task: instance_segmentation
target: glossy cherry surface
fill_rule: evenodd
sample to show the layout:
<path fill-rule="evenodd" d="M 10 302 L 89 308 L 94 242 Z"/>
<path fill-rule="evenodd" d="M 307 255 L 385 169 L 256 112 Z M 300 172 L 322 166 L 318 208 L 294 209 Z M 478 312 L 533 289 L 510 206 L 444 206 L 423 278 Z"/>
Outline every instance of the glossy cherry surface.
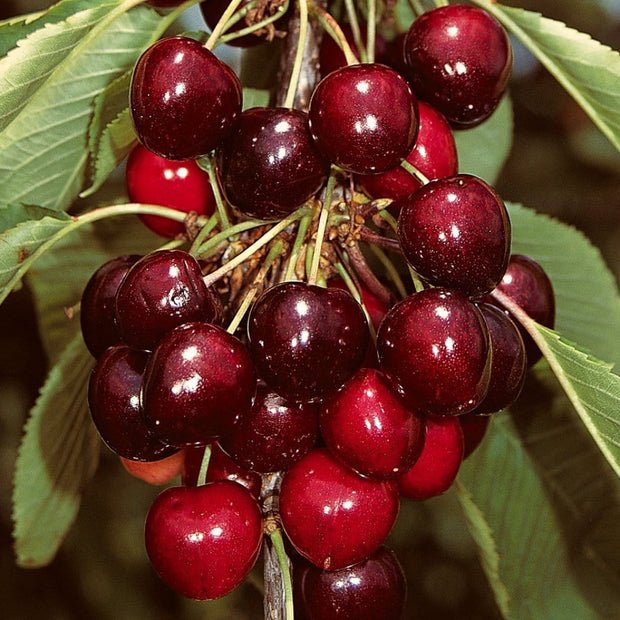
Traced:
<path fill-rule="evenodd" d="M 80 309 L 80 319 L 81 329 L 84 341 L 91 354 L 96 358 L 103 354 L 108 347 L 122 343 L 122 339 L 116 323 L 115 302 L 116 294 L 121 283 L 131 266 L 142 257 L 138 255 L 123 255 L 110 260 L 105 263 L 95 271 L 87 283 L 82 294 Z"/>
<path fill-rule="evenodd" d="M 107 349 L 97 362 L 89 378 L 88 397 L 89 407 L 93 421 L 101 437 L 108 447 L 118 455 L 131 460 L 152 461 L 161 459 L 174 453 L 177 449 L 164 444 L 148 429 L 144 423 L 139 403 L 140 391 L 148 354 L 119 345 Z"/>
<path fill-rule="evenodd" d="M 399 202 L 398 238 L 405 258 L 418 274 L 434 285 L 458 289 L 469 297 L 478 298 L 491 291 L 500 281 L 506 270 L 510 254 L 511 232 L 510 220 L 503 202 L 495 190 L 480 178 L 470 175 L 462 174 L 432 181 Z"/>
<path fill-rule="evenodd" d="M 492 416 L 482 415 L 477 415 L 473 412 L 462 415 L 458 417 L 463 432 L 464 444 L 463 460 L 471 455 L 478 447 L 486 434 Z"/>
<path fill-rule="evenodd" d="M 261 547 L 263 529 L 261 512 L 257 502 L 242 486 L 230 481 L 219 481 L 196 487 L 170 487 L 158 495 L 149 510 L 145 524 L 145 544 L 150 561 L 162 580 L 177 592 L 186 597 L 199 600 L 210 600 L 222 597 L 239 585 L 254 566 Z"/>
<path fill-rule="evenodd" d="M 142 394 L 143 413 L 147 424 L 166 444 L 181 446 L 203 445 L 230 433 L 238 419 L 250 408 L 256 387 L 255 371 L 248 351 L 238 339 L 219 327 L 208 323 L 195 322 L 182 325 L 167 333 L 151 355 L 146 368 Z"/>
<path fill-rule="evenodd" d="M 369 338 L 368 323 L 360 305 L 348 292 L 333 288 L 328 289 L 300 282 L 286 282 L 270 288 L 258 299 L 251 311 L 248 322 L 248 331 L 251 353 L 261 377 L 278 393 L 287 398 L 307 401 L 321 397 L 338 388 L 360 367 L 364 358 Z"/>
<path fill-rule="evenodd" d="M 414 144 L 418 129 L 417 101 L 405 79 L 392 68 L 379 64 L 368 63 L 344 67 L 329 74 L 319 82 L 311 98 L 309 112 L 311 132 L 321 153 L 330 161 L 348 171 L 360 174 L 370 174 L 382 172 L 397 166 L 407 156 Z"/>
<path fill-rule="evenodd" d="M 405 60 L 408 66 L 408 76 L 415 92 L 419 98 L 428 102 L 444 114 L 448 120 L 458 126 L 469 127 L 480 123 L 490 116 L 498 104 L 507 86 L 512 70 L 512 50 L 507 34 L 499 22 L 487 12 L 475 7 L 457 4 L 428 10 L 415 20 L 410 27 L 404 45 Z"/>
<path fill-rule="evenodd" d="M 419 114 L 419 131 L 413 148 L 405 159 L 430 180 L 451 176 L 456 174 L 458 170 L 458 156 L 455 142 L 451 127 L 443 115 L 428 104 L 420 101 L 418 106 Z M 373 198 L 389 198 L 396 199 L 406 197 L 421 186 L 420 182 L 412 175 L 401 167 L 397 167 L 377 175 L 358 175 L 357 179 L 366 193 Z"/>
<path fill-rule="evenodd" d="M 317 448 L 291 467 L 284 475 L 280 495 L 280 513 L 284 529 L 291 542 L 298 552 L 316 566 L 328 570 L 337 570 L 368 558 L 381 546 L 391 530 L 399 510 L 397 483 L 390 481 L 377 481 L 360 477 L 348 468 L 338 463 L 325 448 Z"/>
<path fill-rule="evenodd" d="M 412 468 L 399 478 L 398 482 L 401 495 L 411 499 L 422 500 L 439 495 L 448 490 L 455 480 L 463 459 L 464 449 L 463 431 L 458 417 L 428 414 L 426 421 L 426 438 L 422 452 Z"/>
<path fill-rule="evenodd" d="M 490 382 L 487 394 L 482 402 L 473 412 L 480 414 L 489 414 L 497 412 L 513 404 L 519 396 L 525 381 L 527 366 L 527 356 L 522 336 L 511 318 L 498 308 L 490 304 L 482 303 L 479 308 L 483 315 L 490 334 L 493 353 Z"/>
<path fill-rule="evenodd" d="M 534 320 L 546 327 L 553 328 L 555 323 L 555 297 L 552 283 L 543 267 L 536 260 L 521 254 L 512 254 L 507 269 L 497 288 L 519 306 Z M 515 323 L 519 328 L 525 344 L 529 367 L 537 362 L 542 355 L 537 346 L 524 328 L 515 319 Z M 488 296 L 483 300 L 504 309 L 493 296 Z"/>
<path fill-rule="evenodd" d="M 166 206 L 185 213 L 193 211 L 198 215 L 211 215 L 215 209 L 215 199 L 207 173 L 200 168 L 194 160 L 172 160 L 161 157 L 139 144 L 133 148 L 128 157 L 126 165 L 126 181 L 128 196 L 131 202 Z M 151 230 L 164 237 L 173 238 L 185 232 L 184 224 L 167 218 L 150 215 L 139 215 L 140 220 Z"/>
<path fill-rule="evenodd" d="M 379 325 L 389 308 L 389 306 L 366 288 L 361 285 L 360 290 L 362 302 L 368 313 L 368 316 L 373 327 L 376 331 L 378 329 Z M 339 277 L 328 279 L 327 286 L 331 288 L 337 288 L 348 291 L 349 290 L 345 282 Z"/>
<path fill-rule="evenodd" d="M 404 572 L 394 552 L 383 545 L 379 550 L 366 560 L 349 567 L 336 571 L 324 571 L 312 565 L 300 566 L 298 590 L 302 599 L 298 602 L 308 620 L 342 620 L 342 618 L 360 620 L 399 620 L 403 614 L 407 590 Z M 294 569 L 294 577 L 297 571 L 297 564 Z"/>
<path fill-rule="evenodd" d="M 380 365 L 400 389 L 412 408 L 444 415 L 465 413 L 474 409 L 482 400 L 487 392 L 491 368 L 490 339 L 487 327 L 479 310 L 458 291 L 436 288 L 415 293 L 397 304 L 386 315 L 377 334 L 377 346 Z"/>
<path fill-rule="evenodd" d="M 305 112 L 284 108 L 255 107 L 243 112 L 236 128 L 218 151 L 218 170 L 223 188 L 228 200 L 244 214 L 259 219 L 279 219 L 289 214 L 317 192 L 325 182 L 329 171 L 329 163 L 320 155 L 309 132 L 308 117 Z"/>
<path fill-rule="evenodd" d="M 242 92 L 240 82 L 232 70 L 199 42 L 190 38 L 178 36 L 161 39 L 146 50 L 139 59 L 134 70 L 130 90 L 130 108 L 136 132 L 143 145 L 160 156 L 172 159 L 193 159 L 209 153 L 229 134 L 241 112 Z"/>
<path fill-rule="evenodd" d="M 406 407 L 402 399 L 392 388 L 390 382 L 382 372 L 375 369 L 362 368 L 331 397 L 325 401 L 321 407 L 319 419 L 321 435 L 328 449 L 339 461 L 365 476 L 381 479 L 395 478 L 411 467 L 421 452 L 424 441 L 425 424 L 423 415 L 413 412 Z"/>
<path fill-rule="evenodd" d="M 128 345 L 138 349 L 152 350 L 163 335 L 178 325 L 192 321 L 218 322 L 221 315 L 221 303 L 214 293 L 205 285 L 199 264 L 190 254 L 181 250 L 160 250 L 145 256 L 135 263 L 129 271 L 118 289 L 115 302 L 117 326 L 123 340 Z"/>
<path fill-rule="evenodd" d="M 266 473 L 286 470 L 311 450 L 317 438 L 318 420 L 318 405 L 289 401 L 263 385 L 259 384 L 252 408 L 245 414 L 230 434 L 220 440 L 223 450 L 237 463 L 247 469 L 257 472 Z"/>

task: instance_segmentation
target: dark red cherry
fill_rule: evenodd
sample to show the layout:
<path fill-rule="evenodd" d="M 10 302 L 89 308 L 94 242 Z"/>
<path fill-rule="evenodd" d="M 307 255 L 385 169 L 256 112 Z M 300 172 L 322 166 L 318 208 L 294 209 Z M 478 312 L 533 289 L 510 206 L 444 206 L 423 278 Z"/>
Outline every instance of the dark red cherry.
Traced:
<path fill-rule="evenodd" d="M 401 495 L 408 498 L 418 500 L 424 500 L 441 494 L 448 490 L 455 480 L 463 459 L 464 447 L 463 431 L 458 417 L 448 416 L 442 416 L 430 414 L 426 420 L 426 436 L 422 452 L 412 468 L 402 475 L 398 480 Z"/>
<path fill-rule="evenodd" d="M 97 269 L 87 283 L 82 295 L 80 307 L 80 321 L 83 338 L 88 349 L 95 358 L 99 357 L 108 347 L 121 343 L 122 339 L 116 323 L 115 302 L 115 296 L 121 283 L 131 266 L 142 257 L 138 255 L 123 255 L 110 260 Z"/>
<path fill-rule="evenodd" d="M 329 289 L 300 282 L 285 282 L 266 290 L 253 306 L 248 321 L 249 346 L 259 374 L 271 388 L 286 398 L 308 401 L 322 397 L 341 386 L 361 365 L 365 355 L 369 337 L 367 320 L 360 305 L 348 292 L 333 288 Z"/>
<path fill-rule="evenodd" d="M 408 76 L 415 92 L 419 98 L 428 102 L 445 115 L 448 120 L 457 126 L 470 127 L 478 124 L 488 118 L 497 106 L 507 86 L 512 70 L 512 50 L 507 34 L 499 22 L 487 12 L 479 8 L 457 4 L 436 8 L 424 13 L 413 22 L 409 29 L 404 45 L 405 60 L 408 66 Z"/>
<path fill-rule="evenodd" d="M 477 415 L 474 413 L 468 413 L 458 417 L 463 432 L 464 442 L 464 448 L 463 459 L 467 458 L 471 454 L 476 450 L 481 443 L 487 431 L 491 416 L 483 415 Z"/>
<path fill-rule="evenodd" d="M 347 467 L 338 463 L 325 448 L 316 448 L 295 464 L 284 474 L 280 496 L 280 514 L 286 534 L 297 551 L 316 566 L 326 570 L 337 570 L 368 558 L 382 545 L 392 528 L 398 514 L 399 504 L 397 485 L 391 481 L 378 481 L 360 477 Z"/>
<path fill-rule="evenodd" d="M 215 209 L 215 199 L 208 174 L 201 169 L 194 160 L 170 160 L 159 156 L 139 144 L 133 148 L 128 157 L 126 165 L 126 181 L 128 196 L 131 202 L 166 206 L 185 213 L 194 211 L 199 215 L 211 215 Z M 139 215 L 140 220 L 151 230 L 165 237 L 172 238 L 185 232 L 184 224 L 167 218 L 150 215 Z"/>
<path fill-rule="evenodd" d="M 143 413 L 147 424 L 165 443 L 181 447 L 207 444 L 231 432 L 239 418 L 250 408 L 256 387 L 255 371 L 248 351 L 238 339 L 219 327 L 208 323 L 195 322 L 182 325 L 165 334 L 150 357 L 145 373 L 142 395 Z"/>
<path fill-rule="evenodd" d="M 243 417 L 230 434 L 220 440 L 223 450 L 237 463 L 247 469 L 257 472 L 266 473 L 286 470 L 311 450 L 317 438 L 318 417 L 318 405 L 289 401 L 263 385 L 259 384 L 252 408 Z"/>
<path fill-rule="evenodd" d="M 489 414 L 497 412 L 513 404 L 519 396 L 525 381 L 527 365 L 527 355 L 521 334 L 511 318 L 498 308 L 489 304 L 483 303 L 478 306 L 483 315 L 490 334 L 493 354 L 490 382 L 488 392 L 481 404 L 473 412 L 477 414 Z"/>
<path fill-rule="evenodd" d="M 395 382 L 412 408 L 444 415 L 458 415 L 472 410 L 479 405 L 487 392 L 491 368 L 490 337 L 482 315 L 474 305 L 458 291 L 436 288 L 415 293 L 392 307 L 383 320 L 377 336 L 377 347 L 381 369 Z"/>
<path fill-rule="evenodd" d="M 497 288 L 519 306 L 533 319 L 540 324 L 552 329 L 555 323 L 555 297 L 552 283 L 542 266 L 532 258 L 519 254 L 513 254 L 510 258 L 508 266 L 504 275 Z M 515 323 L 518 327 L 523 338 L 527 353 L 528 366 L 532 366 L 543 356 L 529 334 L 515 319 Z M 483 300 L 505 310 L 500 303 L 493 296 L 488 296 Z"/>
<path fill-rule="evenodd" d="M 159 250 L 141 258 L 128 272 L 118 290 L 116 297 L 116 319 L 119 332 L 124 342 L 137 349 L 152 350 L 163 335 L 178 325 L 192 321 L 218 322 L 221 316 L 221 304 L 215 293 L 205 285 L 200 267 L 196 259 L 183 250 Z"/>
<path fill-rule="evenodd" d="M 231 481 L 219 481 L 196 487 L 170 487 L 159 494 L 150 508 L 145 521 L 145 545 L 150 560 L 154 568 L 164 582 L 178 593 L 186 597 L 199 600 L 210 600 L 219 598 L 229 593 L 240 584 L 254 566 L 261 548 L 263 528 L 261 512 L 257 502 L 244 487 Z"/>
<path fill-rule="evenodd" d="M 245 469 L 238 465 L 223 451 L 218 442 L 213 442 L 210 446 L 211 452 L 207 471 L 206 482 L 212 482 L 223 480 L 228 480 L 238 483 L 248 489 L 253 497 L 259 498 L 261 490 L 261 476 L 256 472 Z M 181 476 L 182 484 L 188 486 L 196 486 L 205 450 L 205 446 L 184 448 L 184 459 Z"/>
<path fill-rule="evenodd" d="M 462 174 L 432 181 L 399 202 L 398 238 L 405 258 L 418 274 L 434 285 L 457 289 L 472 298 L 478 298 L 491 291 L 500 281 L 507 267 L 510 253 L 511 233 L 510 221 L 504 203 L 494 189 L 481 179 L 471 175 Z"/>
<path fill-rule="evenodd" d="M 344 67 L 329 74 L 319 82 L 311 98 L 309 111 L 310 129 L 320 151 L 328 160 L 346 170 L 359 174 L 370 174 L 383 172 L 396 166 L 408 155 L 415 141 L 418 129 L 417 101 L 405 79 L 392 68 L 375 62 Z"/>
<path fill-rule="evenodd" d="M 419 101 L 419 131 L 413 148 L 405 159 L 430 180 L 451 176 L 456 174 L 458 170 L 458 157 L 454 137 L 449 124 L 443 115 L 426 103 Z M 396 199 L 406 197 L 421 186 L 420 182 L 412 175 L 401 167 L 397 167 L 377 175 L 358 175 L 357 179 L 366 193 L 373 198 L 389 198 Z"/>
<path fill-rule="evenodd" d="M 329 164 L 319 153 L 309 132 L 307 113 L 285 108 L 265 108 L 257 107 L 244 111 L 236 128 L 218 151 L 218 170 L 224 191 L 230 203 L 246 215 L 267 220 L 285 217 L 311 197 L 323 186 L 329 171 Z"/>
<path fill-rule="evenodd" d="M 232 70 L 199 42 L 190 38 L 179 36 L 161 39 L 146 50 L 139 59 L 134 70 L 130 90 L 130 108 L 137 135 L 143 145 L 160 156 L 172 159 L 193 159 L 209 153 L 226 138 L 236 122 L 241 111 L 242 93 L 240 82 Z"/>
<path fill-rule="evenodd" d="M 308 620 L 340 620 L 344 619 L 367 620 L 399 620 L 403 614 L 407 590 L 404 572 L 394 552 L 383 546 L 368 559 L 349 567 L 336 571 L 326 571 L 305 563 L 297 572 L 297 565 L 294 566 L 294 578 L 299 571 L 299 589 L 301 600 L 299 604 Z"/>
<path fill-rule="evenodd" d="M 424 441 L 424 416 L 407 409 L 401 398 L 392 388 L 389 381 L 381 371 L 374 369 L 362 368 L 321 406 L 319 419 L 321 435 L 328 449 L 341 462 L 365 476 L 381 479 L 395 478 L 411 467 L 421 452 Z"/>
<path fill-rule="evenodd" d="M 361 299 L 370 319 L 370 321 L 375 330 L 377 330 L 379 325 L 389 308 L 387 304 L 362 285 L 360 289 L 361 295 Z M 345 282 L 341 278 L 338 277 L 328 280 L 327 285 L 331 288 L 337 288 L 348 291 L 349 290 Z"/>
<path fill-rule="evenodd" d="M 147 428 L 143 420 L 140 405 L 140 391 L 147 358 L 147 353 L 132 350 L 125 346 L 120 345 L 108 348 L 98 360 L 90 376 L 88 391 L 88 399 L 91 416 L 100 435 L 109 448 L 118 455 L 127 459 L 139 461 L 153 461 L 162 459 L 174 453 L 177 449 L 164 444 Z"/>

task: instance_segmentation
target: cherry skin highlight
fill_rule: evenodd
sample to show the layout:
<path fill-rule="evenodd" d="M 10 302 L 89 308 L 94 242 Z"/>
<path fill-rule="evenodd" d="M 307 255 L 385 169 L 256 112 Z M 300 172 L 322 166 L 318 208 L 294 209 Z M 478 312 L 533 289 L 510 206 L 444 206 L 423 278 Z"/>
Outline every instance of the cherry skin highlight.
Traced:
<path fill-rule="evenodd" d="M 391 481 L 377 481 L 360 477 L 348 468 L 339 464 L 325 448 L 316 448 L 296 463 L 284 474 L 280 496 L 280 513 L 284 530 L 297 551 L 316 566 L 326 570 L 337 570 L 368 558 L 382 545 L 392 528 L 399 510 L 397 484 Z"/>
<path fill-rule="evenodd" d="M 326 159 L 348 171 L 360 174 L 372 174 L 386 171 L 398 165 L 408 155 L 414 144 L 418 129 L 417 101 L 405 79 L 392 68 L 375 62 L 344 67 L 329 74 L 319 82 L 311 98 L 309 111 L 310 129 L 317 146 Z"/>
<path fill-rule="evenodd" d="M 242 96 L 241 84 L 232 70 L 199 42 L 190 38 L 177 36 L 161 39 L 146 50 L 139 59 L 133 73 L 130 89 L 130 108 L 135 129 L 139 139 L 145 147 L 158 155 L 172 159 L 194 159 L 207 154 L 225 139 L 234 126 L 241 112 Z"/>
<path fill-rule="evenodd" d="M 174 590 L 185 597 L 198 600 L 213 600 L 226 595 L 239 585 L 252 569 L 260 551 L 263 531 L 262 516 L 257 501 L 239 484 L 229 481 L 219 481 L 196 487 L 171 487 L 161 492 L 150 507 L 145 524 L 145 545 L 151 563 L 163 581 Z"/>
<path fill-rule="evenodd" d="M 200 168 L 194 160 L 171 160 L 158 156 L 139 144 L 133 148 L 128 157 L 126 167 L 126 182 L 129 200 L 132 202 L 165 206 L 185 213 L 194 212 L 198 215 L 210 216 L 215 210 L 215 199 L 207 173 Z M 139 218 L 150 230 L 164 237 L 173 238 L 185 232 L 185 224 L 163 217 L 139 214 Z"/>

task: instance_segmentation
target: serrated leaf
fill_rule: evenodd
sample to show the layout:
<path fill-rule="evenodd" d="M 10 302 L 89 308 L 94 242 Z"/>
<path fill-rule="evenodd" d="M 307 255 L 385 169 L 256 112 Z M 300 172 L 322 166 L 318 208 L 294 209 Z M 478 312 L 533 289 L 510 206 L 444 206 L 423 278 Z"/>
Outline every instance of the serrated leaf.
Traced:
<path fill-rule="evenodd" d="M 18 564 L 23 567 L 41 567 L 51 561 L 78 512 L 82 490 L 96 469 L 100 447 L 100 439 L 90 418 L 87 402 L 87 383 L 92 363 L 81 337 L 77 337 L 66 350 L 59 362 L 51 371 L 29 418 L 17 460 L 13 498 L 13 510 L 15 550 Z"/>
<path fill-rule="evenodd" d="M 609 337 L 613 334 L 620 334 L 620 300 L 615 279 L 603 259 L 599 250 L 578 230 L 552 218 L 516 204 L 507 204 L 512 224 L 512 252 L 528 255 L 540 263 L 551 278 L 556 296 L 556 329 L 571 341 L 577 342 L 598 357 L 616 363 L 620 363 L 620 352 L 617 337 Z"/>
<path fill-rule="evenodd" d="M 33 203 L 56 210 L 66 209 L 84 186 L 88 152 L 86 147 L 94 99 L 117 77 L 130 70 L 139 55 L 148 44 L 157 38 L 166 21 L 155 11 L 141 5 L 126 13 L 120 13 L 129 5 L 118 0 L 71 16 L 66 20 L 36 31 L 0 62 L 8 63 L 0 70 L 3 75 L 10 74 L 15 84 L 8 97 L 21 101 L 28 95 L 27 102 L 0 135 L 0 204 Z M 47 73 L 46 79 L 40 82 L 41 65 Z M 10 109 L 6 101 L 0 104 L 2 110 Z"/>
<path fill-rule="evenodd" d="M 471 129 L 455 130 L 454 135 L 457 146 L 460 173 L 469 173 L 481 177 L 492 185 L 496 182 L 512 148 L 513 132 L 513 113 L 510 98 L 506 95 L 502 99 L 494 113 L 483 123 Z"/>
<path fill-rule="evenodd" d="M 598 42 L 588 35 L 568 27 L 564 23 L 547 18 L 538 13 L 522 9 L 505 6 L 486 0 L 473 0 L 480 6 L 493 15 L 530 50 L 577 102 L 612 143 L 620 150 L 620 116 L 617 112 L 620 108 L 620 53 Z"/>

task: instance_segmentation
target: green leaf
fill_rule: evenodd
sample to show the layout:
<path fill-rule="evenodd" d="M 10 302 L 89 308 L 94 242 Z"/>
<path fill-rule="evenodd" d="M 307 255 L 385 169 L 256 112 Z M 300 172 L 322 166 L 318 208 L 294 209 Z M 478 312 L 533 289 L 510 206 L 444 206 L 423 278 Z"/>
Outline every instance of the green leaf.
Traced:
<path fill-rule="evenodd" d="M 579 231 L 552 218 L 516 204 L 507 204 L 512 224 L 512 252 L 528 255 L 540 263 L 551 278 L 556 296 L 556 330 L 572 341 L 577 342 L 598 357 L 616 363 L 620 363 L 620 350 L 617 337 L 609 337 L 613 334 L 620 334 L 620 300 L 615 279 L 603 259 L 598 249 Z"/>
<path fill-rule="evenodd" d="M 535 12 L 505 6 L 485 0 L 473 0 L 480 6 L 493 15 L 530 50 L 577 102 L 612 143 L 620 150 L 620 116 L 617 112 L 620 108 L 620 53 L 594 40 L 588 35 L 568 27 L 561 22 L 549 19 Z"/>
<path fill-rule="evenodd" d="M 454 135 L 457 147 L 459 162 L 459 172 L 472 174 L 482 178 L 492 185 L 496 182 L 512 148 L 513 130 L 513 117 L 511 99 L 506 95 L 502 99 L 494 113 L 483 123 L 474 128 L 454 131 Z"/>
<path fill-rule="evenodd" d="M 264 107 L 268 106 L 270 102 L 271 94 L 269 90 L 265 89 L 253 88 L 247 87 L 243 89 L 243 109 L 246 110 L 253 107 Z"/>
<path fill-rule="evenodd" d="M 131 0 L 116 0 L 72 15 L 65 20 L 35 31 L 0 61 L 0 73 L 12 82 L 0 90 L 0 110 L 14 110 L 5 117 L 12 119 L 0 134 L 0 204 L 33 203 L 56 210 L 62 210 L 68 207 L 83 187 L 87 166 L 88 152 L 86 147 L 95 98 L 114 80 L 131 69 L 138 56 L 149 43 L 157 38 L 166 22 L 154 10 L 141 6 L 123 14 Z"/>
<path fill-rule="evenodd" d="M 80 337 L 76 337 L 49 375 L 29 418 L 17 460 L 13 498 L 13 510 L 15 550 L 18 564 L 23 567 L 41 567 L 51 561 L 78 512 L 82 490 L 96 469 L 100 447 L 99 437 L 89 415 L 87 401 L 87 382 L 92 364 L 90 356 Z"/>

